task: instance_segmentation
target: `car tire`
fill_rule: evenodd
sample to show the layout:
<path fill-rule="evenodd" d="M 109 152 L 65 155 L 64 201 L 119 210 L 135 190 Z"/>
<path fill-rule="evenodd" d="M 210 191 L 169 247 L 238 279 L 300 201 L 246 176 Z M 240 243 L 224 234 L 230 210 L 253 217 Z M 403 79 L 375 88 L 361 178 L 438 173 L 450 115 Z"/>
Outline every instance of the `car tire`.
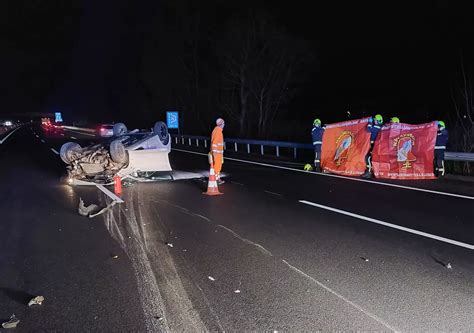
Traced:
<path fill-rule="evenodd" d="M 115 140 L 111 142 L 110 147 L 110 155 L 112 160 L 116 163 L 120 164 L 124 164 L 128 163 L 129 158 L 128 153 L 124 146 L 120 140 Z"/>
<path fill-rule="evenodd" d="M 73 157 L 72 154 L 81 150 L 81 146 L 78 143 L 74 142 L 68 142 L 64 144 L 63 144 L 60 149 L 60 157 L 63 162 L 67 164 L 69 164 L 73 161 Z"/>
<path fill-rule="evenodd" d="M 168 129 L 165 123 L 160 121 L 161 122 L 156 122 L 153 128 L 153 133 L 158 136 L 160 140 L 165 146 L 168 145 L 169 141 L 169 134 Z"/>
<path fill-rule="evenodd" d="M 115 136 L 119 136 L 123 135 L 127 133 L 127 128 L 125 124 L 121 123 L 116 123 L 118 124 L 114 124 L 113 129 L 113 135 Z"/>

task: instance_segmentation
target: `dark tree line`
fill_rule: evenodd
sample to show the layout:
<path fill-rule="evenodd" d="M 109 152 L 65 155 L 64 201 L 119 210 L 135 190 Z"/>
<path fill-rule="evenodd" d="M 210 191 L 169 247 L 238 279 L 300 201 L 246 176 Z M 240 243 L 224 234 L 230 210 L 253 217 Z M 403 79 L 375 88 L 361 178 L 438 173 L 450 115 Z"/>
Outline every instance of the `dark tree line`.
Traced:
<path fill-rule="evenodd" d="M 286 30 L 275 16 L 255 10 L 225 10 L 217 4 L 214 11 L 204 11 L 197 5 L 191 5 L 186 1 L 172 1 L 162 8 L 162 19 L 154 21 L 151 35 L 147 40 L 143 54 L 142 71 L 143 84 L 147 93 L 148 110 L 181 110 L 183 128 L 185 132 L 207 134 L 215 118 L 222 116 L 228 120 L 228 129 L 231 134 L 247 137 L 255 137 L 266 138 L 270 136 L 275 122 L 283 123 L 288 113 L 287 106 L 305 80 L 312 79 L 308 73 L 314 72 L 317 65 L 314 54 L 310 50 L 308 44 Z"/>

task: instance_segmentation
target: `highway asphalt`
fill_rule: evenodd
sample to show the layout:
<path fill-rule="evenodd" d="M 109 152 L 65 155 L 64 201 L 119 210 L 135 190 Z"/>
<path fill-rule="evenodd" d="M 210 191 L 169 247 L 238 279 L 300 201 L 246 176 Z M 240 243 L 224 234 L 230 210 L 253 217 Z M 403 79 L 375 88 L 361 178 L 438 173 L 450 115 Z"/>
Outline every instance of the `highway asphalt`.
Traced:
<path fill-rule="evenodd" d="M 227 159 L 224 165 L 226 183 L 219 188 L 225 195 L 210 197 L 202 194 L 207 185 L 202 176 L 209 172 L 205 155 L 175 150 L 170 155 L 175 181 L 126 184 L 122 197 L 125 202 L 96 218 L 88 219 L 77 214 L 78 198 L 104 206 L 112 200 L 93 187 L 70 187 L 59 182 L 65 168 L 56 153 L 63 142 L 74 139 L 84 145 L 98 138 L 71 132 L 44 133 L 38 128 L 24 127 L 0 146 L 0 176 L 2 180 L 0 236 L 0 319 L 6 319 L 14 312 L 21 321 L 17 330 L 24 331 L 248 331 L 474 331 L 473 264 L 474 183 L 446 179 L 420 182 L 366 182 Z M 38 293 L 47 299 L 41 307 L 25 307 L 26 299 Z"/>

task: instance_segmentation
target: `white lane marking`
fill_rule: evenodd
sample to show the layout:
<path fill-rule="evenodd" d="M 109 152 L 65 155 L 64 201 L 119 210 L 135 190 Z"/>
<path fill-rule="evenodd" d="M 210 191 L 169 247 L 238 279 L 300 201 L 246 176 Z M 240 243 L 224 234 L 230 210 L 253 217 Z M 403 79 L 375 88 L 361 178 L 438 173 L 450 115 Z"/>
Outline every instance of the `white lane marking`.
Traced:
<path fill-rule="evenodd" d="M 2 144 L 14 133 L 21 128 L 21 126 L 17 128 L 12 131 L 2 139 L 0 139 L 0 144 Z"/>
<path fill-rule="evenodd" d="M 207 222 L 211 222 L 212 221 L 208 218 L 200 214 L 194 213 L 191 215 L 196 216 L 207 221 Z"/>
<path fill-rule="evenodd" d="M 320 287 L 337 297 L 358 310 L 371 318 L 388 329 L 394 332 L 400 331 L 390 325 L 380 318 L 358 305 L 324 284 L 316 279 L 290 264 L 286 260 L 282 260 L 284 264 L 286 264 L 289 268 L 318 285 Z"/>
<path fill-rule="evenodd" d="M 97 135 L 88 133 L 77 131 L 75 131 L 70 129 L 66 129 L 66 131 L 77 133 L 83 135 L 89 136 L 92 137 L 97 137 L 95 136 Z"/>
<path fill-rule="evenodd" d="M 52 152 L 56 154 L 57 155 L 59 155 L 59 152 L 52 148 L 50 148 Z"/>
<path fill-rule="evenodd" d="M 242 237 L 236 233 L 232 230 L 222 225 L 217 225 L 217 227 L 221 228 L 229 232 L 235 237 L 245 243 L 248 244 L 255 246 L 258 250 L 267 255 L 272 256 L 273 256 L 273 254 L 265 248 L 259 244 L 251 241 Z"/>
<path fill-rule="evenodd" d="M 283 195 L 275 192 L 264 190 L 264 192 L 272 195 L 278 196 L 282 196 Z"/>
<path fill-rule="evenodd" d="M 73 136 L 69 137 L 74 140 L 77 140 L 77 138 Z"/>
<path fill-rule="evenodd" d="M 409 228 L 386 222 L 376 219 L 353 213 L 335 208 L 327 206 L 304 200 L 299 200 L 299 202 L 308 205 L 316 207 L 338 213 L 344 215 L 367 221 L 373 223 L 396 229 L 428 238 L 436 240 L 454 245 L 472 250 L 474 250 L 474 245 L 469 244 L 458 241 L 435 235 L 413 229 Z"/>
<path fill-rule="evenodd" d="M 42 144 L 43 143 L 46 143 L 45 140 L 41 139 Z"/>
<path fill-rule="evenodd" d="M 362 182 L 392 187 L 423 192 L 454 197 L 472 200 L 474 200 L 474 196 L 469 196 L 446 192 L 413 187 L 370 180 L 363 179 L 343 176 L 325 173 L 319 173 L 309 172 L 302 170 L 281 166 L 268 164 L 264 163 L 225 157 L 225 160 L 228 160 L 257 165 L 262 166 L 280 169 L 297 172 L 313 175 L 330 177 L 343 179 L 346 180 Z M 188 153 L 200 155 L 207 156 L 207 154 L 196 152 L 189 151 L 180 149 L 172 148 L 172 150 Z"/>
<path fill-rule="evenodd" d="M 62 136 L 65 136 L 65 134 L 63 133 L 59 134 Z"/>
<path fill-rule="evenodd" d="M 37 138 L 40 138 L 38 137 L 40 136 L 36 135 Z"/>
<path fill-rule="evenodd" d="M 100 184 L 96 184 L 96 187 L 109 197 L 114 201 L 118 203 L 123 203 L 124 201 L 119 197 L 110 191 L 102 185 Z"/>

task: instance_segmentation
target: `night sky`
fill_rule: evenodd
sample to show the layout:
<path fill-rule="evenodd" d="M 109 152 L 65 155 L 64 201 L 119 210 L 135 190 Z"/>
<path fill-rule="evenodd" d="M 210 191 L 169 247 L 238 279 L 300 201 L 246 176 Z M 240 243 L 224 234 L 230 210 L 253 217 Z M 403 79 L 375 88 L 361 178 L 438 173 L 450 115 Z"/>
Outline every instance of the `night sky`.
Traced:
<path fill-rule="evenodd" d="M 352 118 L 381 112 L 385 117 L 398 116 L 409 124 L 447 117 L 452 110 L 450 89 L 458 83 L 462 59 L 468 76 L 473 64 L 472 40 L 474 29 L 470 10 L 444 0 L 388 3 L 376 2 L 339 2 L 335 5 L 298 1 L 241 1 L 232 5 L 219 1 L 165 1 L 49 1 L 2 1 L 0 5 L 2 68 L 0 114 L 62 110 L 68 118 L 107 121 L 122 119 L 136 120 L 134 113 L 143 112 L 141 119 L 162 118 L 164 110 L 174 108 L 174 100 L 163 95 L 170 88 L 167 83 L 180 75 L 168 65 L 179 50 L 183 34 L 198 33 L 203 77 L 219 54 L 210 55 L 216 40 L 232 15 L 244 15 L 252 10 L 271 13 L 282 27 L 308 44 L 308 52 L 316 59 L 307 70 L 311 75 L 298 83 L 297 92 L 286 105 L 281 120 L 304 124 L 319 115 L 325 123 L 346 119 L 348 109 Z M 176 28 L 192 22 L 199 17 L 199 31 L 184 28 L 178 33 Z M 220 112 L 216 110 L 203 119 L 190 113 L 203 124 Z M 202 83 L 203 90 L 197 94 L 205 97 L 206 84 Z M 147 78 L 150 73 L 161 79 L 154 81 Z M 212 102 L 207 102 L 206 112 L 213 108 Z M 204 112 L 188 109 L 188 113 Z"/>

